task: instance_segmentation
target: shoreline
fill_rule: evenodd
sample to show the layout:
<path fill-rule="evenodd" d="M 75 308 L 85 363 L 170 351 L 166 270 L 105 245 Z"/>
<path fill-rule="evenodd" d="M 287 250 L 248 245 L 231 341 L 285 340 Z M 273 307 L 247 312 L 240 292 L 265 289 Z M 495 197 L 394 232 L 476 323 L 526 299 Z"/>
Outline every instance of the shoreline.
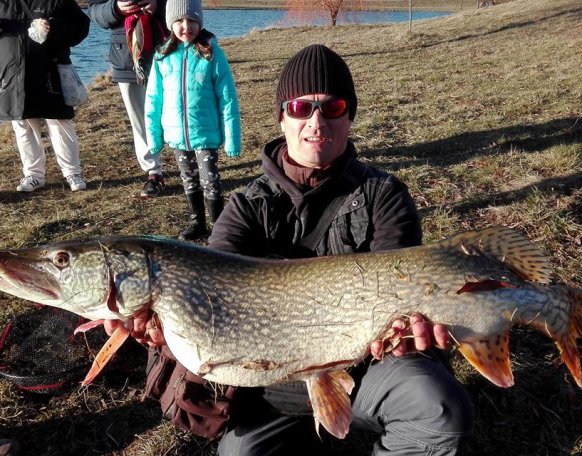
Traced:
<path fill-rule="evenodd" d="M 286 10 L 284 1 L 276 2 L 278 5 L 268 4 L 263 4 L 260 2 L 240 2 L 236 1 L 224 2 L 224 4 L 215 6 L 209 5 L 204 6 L 204 10 Z M 443 5 L 423 4 L 417 6 L 413 4 L 413 11 L 429 11 L 448 12 L 452 13 L 472 9 L 469 2 L 457 1 L 453 0 L 447 2 Z M 380 11 L 384 12 L 395 11 L 409 11 L 405 1 L 394 2 L 398 5 L 387 5 L 383 2 L 372 1 L 366 2 L 366 6 L 360 9 L 350 10 L 351 11 Z M 77 4 L 83 9 L 87 9 L 89 2 L 84 0 L 77 0 Z"/>

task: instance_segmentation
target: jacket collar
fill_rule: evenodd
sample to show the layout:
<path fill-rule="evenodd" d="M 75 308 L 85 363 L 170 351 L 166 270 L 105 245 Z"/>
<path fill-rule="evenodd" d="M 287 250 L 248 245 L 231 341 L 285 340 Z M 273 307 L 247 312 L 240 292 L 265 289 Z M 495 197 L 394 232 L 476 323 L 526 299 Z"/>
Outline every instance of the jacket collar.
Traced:
<path fill-rule="evenodd" d="M 349 140 L 345 151 L 337 160 L 333 165 L 334 171 L 330 176 L 322 180 L 320 184 L 315 188 L 311 188 L 297 184 L 286 175 L 283 168 L 283 156 L 287 150 L 286 142 L 284 137 L 279 137 L 265 145 L 261 152 L 262 168 L 265 175 L 266 175 L 292 197 L 302 198 L 311 194 L 317 194 L 327 189 L 331 185 L 341 179 L 349 163 L 356 159 L 356 152 L 353 143 Z"/>

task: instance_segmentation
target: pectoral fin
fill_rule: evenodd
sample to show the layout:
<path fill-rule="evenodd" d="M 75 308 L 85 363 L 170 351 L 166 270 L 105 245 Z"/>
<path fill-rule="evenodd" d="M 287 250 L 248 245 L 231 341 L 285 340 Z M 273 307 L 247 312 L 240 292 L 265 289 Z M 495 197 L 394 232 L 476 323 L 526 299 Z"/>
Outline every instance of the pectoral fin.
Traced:
<path fill-rule="evenodd" d="M 502 335 L 494 335 L 490 337 L 471 340 L 467 340 L 459 342 L 459 350 L 468 361 L 472 365 L 485 377 L 497 386 L 504 387 L 508 387 L 513 386 L 514 382 L 513 375 L 511 370 L 509 354 L 509 332 Z"/>
<path fill-rule="evenodd" d="M 101 349 L 95 358 L 91 367 L 85 378 L 82 382 L 82 386 L 86 386 L 93 381 L 116 352 L 130 335 L 130 331 L 122 325 L 119 325 Z"/>
<path fill-rule="evenodd" d="M 354 386 L 354 382 L 351 376 L 344 371 L 331 371 L 316 375 L 305 380 L 307 384 L 308 391 L 314 414 L 316 429 L 319 436 L 319 424 L 321 423 L 328 432 L 338 438 L 343 439 L 348 433 L 352 417 L 351 405 L 349 396 Z"/>
<path fill-rule="evenodd" d="M 82 324 L 75 329 L 73 334 L 75 335 L 78 333 L 83 333 L 98 326 L 103 324 L 104 320 L 97 320 L 93 321 L 90 321 L 86 323 Z"/>

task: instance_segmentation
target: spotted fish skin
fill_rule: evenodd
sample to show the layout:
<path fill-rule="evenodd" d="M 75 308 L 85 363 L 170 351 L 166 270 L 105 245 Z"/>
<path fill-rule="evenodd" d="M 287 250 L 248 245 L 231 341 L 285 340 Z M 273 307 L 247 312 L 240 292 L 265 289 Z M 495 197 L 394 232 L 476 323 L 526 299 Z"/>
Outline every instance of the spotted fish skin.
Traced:
<path fill-rule="evenodd" d="M 66 309 L 91 319 L 126 319 L 148 307 L 158 314 L 168 346 L 179 361 L 191 371 L 219 383 L 253 387 L 294 380 L 306 380 L 314 404 L 319 404 L 314 412 L 318 421 L 339 438 L 347 434 L 350 382 L 342 370 L 367 356 L 370 342 L 388 337 L 392 321 L 419 312 L 435 323 L 447 324 L 452 340 L 467 360 L 492 382 L 504 388 L 513 384 L 509 354 L 509 329 L 516 324 L 531 325 L 554 340 L 578 385 L 582 387 L 582 373 L 575 339 L 582 336 L 582 290 L 549 284 L 551 272 L 548 259 L 522 235 L 508 228 L 498 227 L 459 234 L 434 244 L 398 250 L 295 260 L 256 259 L 217 251 L 169 239 L 142 236 L 109 238 L 92 241 L 70 241 L 31 249 L 0 251 L 0 290 L 33 301 Z M 342 400 L 335 409 L 323 411 L 326 393 Z"/>

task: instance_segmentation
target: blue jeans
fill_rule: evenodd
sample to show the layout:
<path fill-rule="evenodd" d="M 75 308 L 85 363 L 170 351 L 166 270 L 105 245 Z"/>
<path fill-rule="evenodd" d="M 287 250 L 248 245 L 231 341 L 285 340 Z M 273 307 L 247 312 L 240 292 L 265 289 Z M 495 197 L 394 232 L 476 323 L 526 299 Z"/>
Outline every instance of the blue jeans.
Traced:
<path fill-rule="evenodd" d="M 394 455 L 423 455 L 427 456 L 462 455 L 473 429 L 473 414 L 470 398 L 462 386 L 439 360 L 429 354 L 416 354 L 403 357 L 388 357 L 381 363 L 375 363 L 367 368 L 357 387 L 353 401 L 353 427 L 380 434 L 372 453 L 377 456 Z M 313 416 L 288 416 L 272 412 L 254 415 L 247 421 L 243 418 L 237 425 L 226 432 L 219 445 L 219 456 L 318 455 L 322 453 L 321 443 L 315 435 Z"/>

